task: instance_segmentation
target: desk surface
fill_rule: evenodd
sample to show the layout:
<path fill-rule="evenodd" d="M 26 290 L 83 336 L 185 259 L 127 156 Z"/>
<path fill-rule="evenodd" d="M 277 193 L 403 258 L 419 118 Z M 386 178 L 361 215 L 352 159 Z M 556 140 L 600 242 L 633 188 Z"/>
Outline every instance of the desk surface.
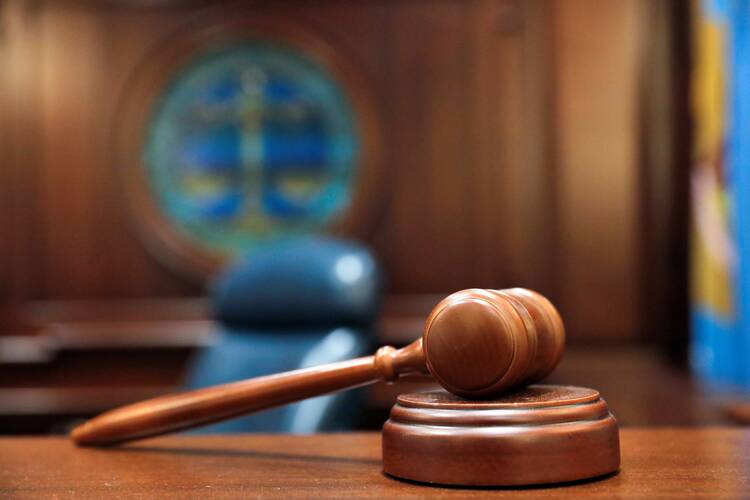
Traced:
<path fill-rule="evenodd" d="M 0 438 L 0 497 L 85 498 L 118 497 L 162 498 L 167 495 L 174 497 L 246 498 L 251 497 L 306 498 L 351 497 L 390 498 L 395 496 L 440 498 L 479 497 L 637 497 L 652 498 L 663 496 L 682 498 L 750 497 L 750 430 L 711 428 L 707 429 L 625 429 L 621 431 L 622 469 L 618 474 L 601 480 L 554 487 L 491 490 L 481 489 L 437 488 L 392 479 L 381 474 L 379 433 L 305 436 L 267 435 L 170 437 L 154 439 L 115 449 L 78 449 L 62 438 Z"/>

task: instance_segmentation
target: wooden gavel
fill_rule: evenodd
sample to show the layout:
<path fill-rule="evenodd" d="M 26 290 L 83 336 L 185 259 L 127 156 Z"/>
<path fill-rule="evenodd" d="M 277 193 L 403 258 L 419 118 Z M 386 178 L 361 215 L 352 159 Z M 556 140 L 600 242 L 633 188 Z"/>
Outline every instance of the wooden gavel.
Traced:
<path fill-rule="evenodd" d="M 144 401 L 107 412 L 75 428 L 70 436 L 78 445 L 110 445 L 190 428 L 293 402 L 382 380 L 391 382 L 408 373 L 430 373 L 445 389 L 458 396 L 470 399 L 486 399 L 519 386 L 539 381 L 551 372 L 560 360 L 564 347 L 564 327 L 558 312 L 548 300 L 536 292 L 516 288 L 505 290 L 468 289 L 452 294 L 438 304 L 427 319 L 422 338 L 401 349 L 382 347 L 372 356 L 266 376 Z"/>

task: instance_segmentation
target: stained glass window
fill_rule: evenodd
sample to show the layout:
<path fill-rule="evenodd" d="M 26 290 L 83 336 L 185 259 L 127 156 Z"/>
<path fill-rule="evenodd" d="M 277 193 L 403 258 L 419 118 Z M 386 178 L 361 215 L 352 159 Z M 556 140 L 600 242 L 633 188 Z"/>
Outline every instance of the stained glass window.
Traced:
<path fill-rule="evenodd" d="M 156 105 L 147 132 L 144 160 L 154 197 L 165 215 L 186 238 L 206 249 L 228 255 L 242 253 L 271 238 L 319 230 L 349 206 L 356 174 L 360 145 L 355 114 L 346 92 L 326 68 L 299 51 L 279 44 L 256 40 L 197 57 L 178 74 Z"/>

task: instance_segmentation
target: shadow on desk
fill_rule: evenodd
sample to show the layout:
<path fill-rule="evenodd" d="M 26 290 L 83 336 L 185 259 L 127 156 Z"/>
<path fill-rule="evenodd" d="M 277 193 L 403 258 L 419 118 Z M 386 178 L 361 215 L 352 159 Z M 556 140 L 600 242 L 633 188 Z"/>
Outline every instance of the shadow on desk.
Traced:
<path fill-rule="evenodd" d="M 202 457 L 222 457 L 243 458 L 267 460 L 294 460 L 306 462 L 345 463 L 352 463 L 376 465 L 380 465 L 381 461 L 377 459 L 320 455 L 300 455 L 300 454 L 225 448 L 214 447 L 202 448 L 186 446 L 171 447 L 132 445 L 122 447 L 106 448 L 107 453 L 130 453 L 135 454 L 142 453 Z"/>

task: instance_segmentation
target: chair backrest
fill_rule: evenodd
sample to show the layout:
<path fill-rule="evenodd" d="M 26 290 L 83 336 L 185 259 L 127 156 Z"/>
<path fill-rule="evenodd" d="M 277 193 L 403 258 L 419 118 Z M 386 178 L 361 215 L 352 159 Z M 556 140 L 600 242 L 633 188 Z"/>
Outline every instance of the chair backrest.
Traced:
<path fill-rule="evenodd" d="M 269 246 L 231 267 L 214 282 L 212 298 L 215 315 L 222 325 L 220 340 L 216 345 L 204 349 L 194 360 L 188 382 L 190 388 L 203 387 L 268 374 L 353 358 L 367 353 L 371 348 L 370 330 L 378 314 L 381 296 L 379 267 L 370 252 L 363 246 L 353 242 L 319 238 L 304 238 Z M 360 395 L 354 391 L 314 399 L 207 427 L 202 432 L 290 432 L 303 433 L 351 428 L 357 421 Z"/>
<path fill-rule="evenodd" d="M 368 326 L 374 321 L 379 311 L 380 299 L 380 275 L 377 263 L 367 248 L 355 242 L 318 237 L 314 238 L 298 238 L 266 247 L 228 269 L 214 283 L 212 295 L 216 319 L 227 325 L 241 327 L 300 327 L 341 325 Z"/>

